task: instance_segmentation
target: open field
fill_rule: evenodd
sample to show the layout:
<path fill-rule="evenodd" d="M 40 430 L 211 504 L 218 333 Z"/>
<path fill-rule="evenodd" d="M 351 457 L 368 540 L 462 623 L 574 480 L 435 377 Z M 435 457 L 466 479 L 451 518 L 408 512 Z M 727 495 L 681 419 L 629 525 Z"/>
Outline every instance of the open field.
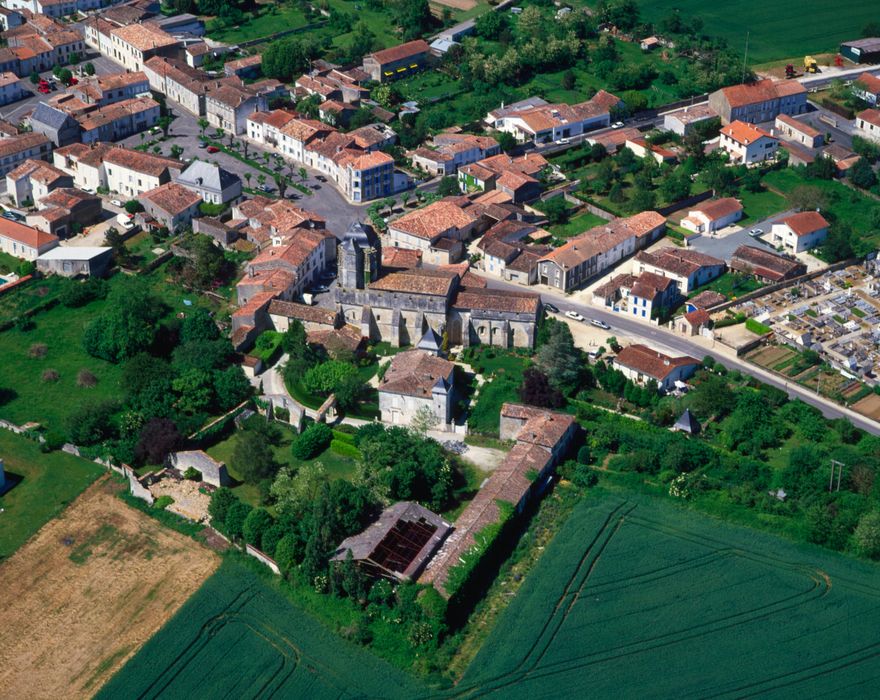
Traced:
<path fill-rule="evenodd" d="M 641 16 L 646 21 L 658 23 L 674 9 L 679 9 L 683 18 L 700 17 L 704 23 L 704 33 L 725 38 L 733 49 L 743 51 L 746 45 L 746 32 L 750 32 L 748 46 L 748 57 L 751 64 L 836 50 L 840 42 L 860 38 L 862 27 L 876 19 L 876 4 L 862 0 L 842 0 L 833 3 L 810 0 L 805 4 L 796 0 L 784 0 L 774 3 L 759 3 L 754 0 L 735 0 L 722 4 L 707 4 L 698 0 L 659 0 L 652 3 L 640 3 Z"/>
<path fill-rule="evenodd" d="M 607 223 L 606 220 L 588 212 L 583 212 L 571 218 L 567 223 L 553 226 L 548 229 L 557 237 L 560 238 L 569 238 L 580 234 L 594 227 Z"/>
<path fill-rule="evenodd" d="M 0 457 L 4 458 L 7 481 L 15 485 L 0 498 L 3 511 L 0 515 L 0 561 L 14 552 L 47 522 L 69 505 L 81 492 L 105 470 L 95 463 L 62 452 L 42 453 L 37 442 L 5 430 L 0 430 Z"/>
<path fill-rule="evenodd" d="M 33 317 L 34 327 L 26 332 L 15 328 L 0 332 L 0 354 L 3 358 L 3 388 L 11 392 L 7 400 L 0 402 L 0 417 L 19 423 L 31 421 L 39 422 L 54 430 L 64 432 L 66 419 L 82 402 L 118 398 L 120 394 L 119 380 L 121 373 L 121 367 L 87 355 L 82 345 L 82 335 L 85 328 L 103 308 L 104 300 L 98 300 L 79 308 L 70 308 L 58 305 Z M 97 377 L 97 384 L 90 388 L 77 387 L 77 377 L 80 370 L 87 370 Z M 43 371 L 56 370 L 58 377 L 57 381 L 42 381 Z M 42 343 L 45 347 L 45 356 L 33 356 L 32 348 Z"/>
<path fill-rule="evenodd" d="M 0 586 L 6 603 L 0 608 L 0 646 L 4 662 L 0 666 L 0 686 L 3 696 L 14 698 L 62 698 L 85 697 L 97 691 L 176 611 L 217 567 L 219 557 L 192 540 L 168 529 L 121 501 L 114 493 L 119 486 L 107 477 L 94 484 L 58 518 L 44 527 L 32 540 L 0 567 Z"/>
<path fill-rule="evenodd" d="M 166 697 L 266 697 L 311 698 L 380 697 L 407 698 L 421 695 L 415 680 L 362 649 L 344 641 L 324 627 L 303 610 L 295 607 L 276 590 L 277 580 L 268 581 L 240 564 L 227 560 L 179 612 L 105 687 L 99 697 L 106 698 L 129 697 L 149 698 Z"/>
<path fill-rule="evenodd" d="M 503 696 L 513 698 L 549 697 L 565 687 L 568 694 L 595 697 L 721 697 L 866 696 L 878 677 L 880 650 L 875 631 L 880 621 L 878 567 L 726 524 L 643 497 L 630 500 L 592 498 L 581 503 L 545 552 L 537 568 L 514 599 L 457 688 L 457 697 Z"/>

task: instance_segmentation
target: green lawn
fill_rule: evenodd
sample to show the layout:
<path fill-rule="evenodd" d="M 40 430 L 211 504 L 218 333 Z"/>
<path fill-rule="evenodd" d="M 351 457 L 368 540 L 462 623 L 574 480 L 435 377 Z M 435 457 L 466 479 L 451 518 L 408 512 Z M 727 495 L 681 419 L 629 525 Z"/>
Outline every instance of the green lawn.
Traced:
<path fill-rule="evenodd" d="M 125 242 L 125 246 L 134 257 L 137 264 L 145 264 L 150 262 L 159 256 L 152 251 L 157 248 L 167 249 L 166 245 L 158 245 L 154 243 L 150 234 L 143 230 Z"/>
<path fill-rule="evenodd" d="M 71 281 L 54 276 L 43 279 L 27 282 L 0 297 L 0 324 L 17 318 L 21 314 L 58 297 L 61 291 Z"/>
<path fill-rule="evenodd" d="M 788 168 L 783 170 L 772 171 L 765 176 L 764 184 L 786 194 L 798 186 L 807 185 L 819 188 L 828 196 L 828 209 L 838 220 L 847 222 L 857 234 L 875 246 L 880 246 L 880 233 L 873 222 L 876 216 L 880 216 L 880 202 L 864 195 L 837 181 L 822 180 L 807 178 L 801 169 Z"/>
<path fill-rule="evenodd" d="M 81 344 L 83 330 L 99 312 L 105 301 L 99 300 L 80 308 L 69 308 L 59 305 L 34 317 L 34 328 L 24 332 L 15 328 L 0 332 L 0 355 L 3 359 L 0 387 L 11 393 L 8 399 L 0 404 L 0 417 L 19 423 L 36 421 L 58 431 L 65 431 L 65 419 L 85 401 L 119 398 L 121 367 L 87 355 Z M 80 370 L 88 370 L 97 377 L 97 385 L 91 388 L 77 387 L 77 376 Z M 33 348 L 41 343 L 46 346 L 44 357 L 30 357 Z M 42 381 L 43 371 L 52 370 L 58 373 L 58 381 Z"/>
<path fill-rule="evenodd" d="M 281 423 L 274 423 L 282 432 L 283 438 L 273 448 L 276 460 L 283 466 L 291 466 L 296 467 L 304 463 L 320 462 L 324 467 L 331 478 L 352 479 L 355 474 L 356 468 L 355 459 L 336 454 L 329 447 L 322 453 L 311 460 L 299 460 L 293 457 L 291 450 L 291 445 L 297 434 L 292 428 Z M 241 431 L 237 431 L 228 438 L 207 449 L 207 453 L 216 459 L 226 463 L 230 474 L 236 481 L 241 481 L 240 476 L 232 466 L 232 456 L 236 445 L 241 435 Z M 234 489 L 239 498 L 255 506 L 260 504 L 260 498 L 259 489 L 254 485 L 242 483 Z"/>
<path fill-rule="evenodd" d="M 722 275 L 711 282 L 695 289 L 689 296 L 693 297 L 702 292 L 709 290 L 718 292 L 730 298 L 736 297 L 761 288 L 764 285 L 753 278 L 732 272 L 727 272 Z"/>
<path fill-rule="evenodd" d="M 776 193 L 766 189 L 757 193 L 748 192 L 743 188 L 738 196 L 743 206 L 743 217 L 738 224 L 744 226 L 764 220 L 787 209 L 788 205 L 785 198 Z"/>
<path fill-rule="evenodd" d="M 11 272 L 17 271 L 18 268 L 22 261 L 22 260 L 4 252 L 0 252 L 0 275 Z"/>
<path fill-rule="evenodd" d="M 707 5 L 699 0 L 656 0 L 655 2 L 639 4 L 642 20 L 657 24 L 674 9 L 679 10 L 683 18 L 700 17 L 704 22 L 704 33 L 725 39 L 734 50 L 741 52 L 745 49 L 748 31 L 748 61 L 753 64 L 784 58 L 801 58 L 806 54 L 836 51 L 840 42 L 860 38 L 863 26 L 877 19 L 877 5 L 863 0 L 840 0 L 836 2 L 821 2 L 817 0 L 807 0 L 807 4 L 793 0 L 783 0 L 773 3 L 756 3 L 752 0 L 732 0 L 726 3 Z"/>
<path fill-rule="evenodd" d="M 10 555 L 47 522 L 58 514 L 104 471 L 100 466 L 92 462 L 60 452 L 45 454 L 41 452 L 37 442 L 5 430 L 0 430 L 0 456 L 4 461 L 6 476 L 9 483 L 18 482 L 0 498 L 0 506 L 4 510 L 0 515 L 0 560 Z"/>
<path fill-rule="evenodd" d="M 214 23 L 209 21 L 207 27 L 209 37 L 220 42 L 237 43 L 262 38 L 287 29 L 292 29 L 304 26 L 308 23 L 303 13 L 295 5 L 278 3 L 259 6 L 252 18 L 235 27 L 219 28 Z"/>
<path fill-rule="evenodd" d="M 604 225 L 607 221 L 588 212 L 584 212 L 572 218 L 565 224 L 558 225 L 549 227 L 550 232 L 554 234 L 557 238 L 567 238 L 578 235 L 594 227 Z"/>

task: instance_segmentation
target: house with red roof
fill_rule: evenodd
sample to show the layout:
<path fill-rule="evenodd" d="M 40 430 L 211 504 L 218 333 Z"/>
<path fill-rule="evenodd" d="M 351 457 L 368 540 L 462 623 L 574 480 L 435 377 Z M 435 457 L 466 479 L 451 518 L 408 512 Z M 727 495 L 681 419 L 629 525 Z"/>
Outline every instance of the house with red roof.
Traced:
<path fill-rule="evenodd" d="M 736 198 L 728 197 L 709 200 L 701 203 L 697 208 L 688 211 L 687 216 L 681 220 L 680 225 L 684 228 L 697 234 L 712 233 L 734 223 L 742 218 L 743 212 L 742 204 Z"/>
<path fill-rule="evenodd" d="M 806 251 L 819 245 L 827 238 L 829 223 L 818 211 L 803 211 L 790 216 L 777 223 L 773 224 L 771 230 L 771 239 L 774 245 L 781 246 L 791 253 L 798 253 Z"/>
<path fill-rule="evenodd" d="M 690 356 L 671 357 L 650 348 L 641 344 L 633 344 L 621 350 L 613 360 L 613 366 L 635 383 L 643 385 L 651 381 L 656 382 L 659 391 L 664 394 L 674 388 L 676 382 L 684 381 L 693 375 L 700 365 L 700 361 Z"/>
<path fill-rule="evenodd" d="M 721 129 L 719 147 L 727 153 L 732 163 L 749 165 L 765 161 L 775 157 L 779 144 L 779 140 L 764 130 L 749 123 L 741 121 L 734 121 Z"/>
<path fill-rule="evenodd" d="M 865 72 L 859 76 L 853 84 L 852 88 L 855 95 L 872 105 L 876 106 L 880 97 L 880 78 L 868 72 Z"/>
<path fill-rule="evenodd" d="M 807 89 L 796 80 L 780 80 L 764 79 L 751 83 L 746 83 L 722 88 L 709 95 L 709 105 L 721 118 L 724 124 L 740 121 L 755 124 L 774 120 L 780 114 L 795 115 L 807 112 Z"/>
<path fill-rule="evenodd" d="M 430 46 L 423 40 L 419 39 L 366 55 L 363 59 L 362 70 L 368 74 L 373 81 L 380 82 L 387 82 L 412 75 L 420 71 L 427 65 L 430 54 Z"/>
<path fill-rule="evenodd" d="M 855 126 L 855 134 L 854 134 L 875 142 L 880 142 L 880 110 L 871 108 L 864 110 L 856 115 Z"/>
<path fill-rule="evenodd" d="M 59 240 L 56 236 L 16 222 L 0 218 L 0 251 L 18 258 L 31 261 L 36 260 L 39 256 L 55 247 L 59 244 Z"/>

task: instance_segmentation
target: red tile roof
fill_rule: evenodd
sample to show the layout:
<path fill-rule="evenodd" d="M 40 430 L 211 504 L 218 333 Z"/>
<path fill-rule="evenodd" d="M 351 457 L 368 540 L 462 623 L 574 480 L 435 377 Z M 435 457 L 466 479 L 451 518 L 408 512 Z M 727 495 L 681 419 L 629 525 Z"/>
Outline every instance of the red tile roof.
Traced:
<path fill-rule="evenodd" d="M 370 54 L 371 58 L 381 65 L 391 63 L 424 54 L 430 52 L 430 46 L 423 40 L 415 40 Z"/>
<path fill-rule="evenodd" d="M 829 223 L 821 214 L 815 211 L 803 211 L 790 216 L 783 220 L 783 223 L 789 227 L 796 236 L 801 237 L 809 235 L 817 231 L 828 227 Z"/>
<path fill-rule="evenodd" d="M 634 344 L 622 349 L 613 362 L 660 381 L 664 380 L 675 368 L 700 364 L 699 360 L 689 356 L 675 357 L 668 356 L 641 344 Z"/>
<path fill-rule="evenodd" d="M 58 237 L 19 223 L 0 218 L 0 237 L 8 238 L 21 244 L 37 250 L 46 245 L 58 241 Z"/>

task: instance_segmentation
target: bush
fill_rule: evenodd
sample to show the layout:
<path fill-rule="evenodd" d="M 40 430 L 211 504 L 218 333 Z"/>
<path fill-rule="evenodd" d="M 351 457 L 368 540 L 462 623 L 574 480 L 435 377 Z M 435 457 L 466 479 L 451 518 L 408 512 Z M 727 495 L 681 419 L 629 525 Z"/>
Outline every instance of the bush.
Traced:
<path fill-rule="evenodd" d="M 360 451 L 354 445 L 339 439 L 333 439 L 330 443 L 330 448 L 332 452 L 341 456 L 356 459 L 361 457 Z"/>
<path fill-rule="evenodd" d="M 183 473 L 183 478 L 188 480 L 195 481 L 202 481 L 202 476 L 201 472 L 193 467 L 188 467 Z"/>
<path fill-rule="evenodd" d="M 352 365 L 341 361 L 331 360 L 310 368 L 303 377 L 303 384 L 307 391 L 313 394 L 321 394 L 326 395 L 331 393 L 347 378 L 357 374 L 357 369 Z"/>
<path fill-rule="evenodd" d="M 168 495 L 162 495 L 155 500 L 152 507 L 157 510 L 164 510 L 168 507 L 174 503 L 174 499 Z"/>
<path fill-rule="evenodd" d="M 59 297 L 60 303 L 67 307 L 74 308 L 83 306 L 88 303 L 97 299 L 102 299 L 106 297 L 108 292 L 108 286 L 105 280 L 94 278 L 82 283 L 71 283 L 63 290 Z"/>
<path fill-rule="evenodd" d="M 47 353 L 47 345 L 44 343 L 33 343 L 29 349 L 28 356 L 35 359 L 41 359 L 45 357 Z"/>
<path fill-rule="evenodd" d="M 59 380 L 59 374 L 56 370 L 52 369 L 47 369 L 42 372 L 41 376 L 41 380 L 45 383 L 51 382 L 55 382 Z"/>
<path fill-rule="evenodd" d="M 78 372 L 77 379 L 77 386 L 81 388 L 92 388 L 96 386 L 98 382 L 97 378 L 93 373 L 88 370 L 83 369 Z"/>
<path fill-rule="evenodd" d="M 301 460 L 309 459 L 323 452 L 330 443 L 333 437 L 331 428 L 323 423 L 311 423 L 297 438 L 293 443 L 292 448 L 293 456 Z"/>

